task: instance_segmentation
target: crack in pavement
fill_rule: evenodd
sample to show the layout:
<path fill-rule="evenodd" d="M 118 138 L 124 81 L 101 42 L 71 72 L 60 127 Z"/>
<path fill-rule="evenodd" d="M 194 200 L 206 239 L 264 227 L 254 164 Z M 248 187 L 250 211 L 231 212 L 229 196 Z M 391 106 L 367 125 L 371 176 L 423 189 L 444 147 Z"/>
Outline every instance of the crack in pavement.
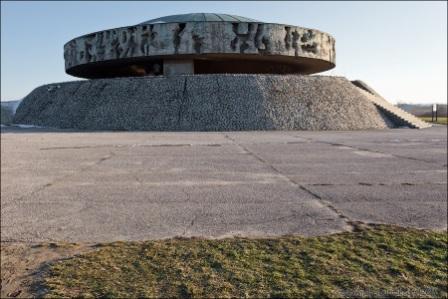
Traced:
<path fill-rule="evenodd" d="M 83 146 L 61 147 L 45 147 L 38 149 L 43 151 L 50 150 L 57 150 L 78 149 L 87 149 L 106 148 L 110 147 L 115 148 L 132 148 L 137 146 L 140 147 L 186 147 L 193 146 L 193 144 L 141 144 L 119 145 L 115 145 L 112 144 L 108 145 L 99 145 Z M 213 145 L 207 144 L 201 144 L 199 145 L 206 146 L 213 146 L 214 144 Z"/>
<path fill-rule="evenodd" d="M 39 234 L 35 232 L 30 237 L 19 239 L 5 237 L 7 238 L 2 238 L 2 239 L 0 243 L 4 243 L 6 244 L 11 243 L 15 243 L 34 244 L 39 244 L 43 242 L 47 243 L 50 242 L 56 243 L 61 242 L 61 240 L 47 237 L 43 240 L 39 232 Z"/>
<path fill-rule="evenodd" d="M 433 186 L 446 185 L 446 183 L 442 182 L 434 182 L 412 183 L 408 182 L 386 183 L 375 183 L 359 182 L 357 183 L 350 184 L 342 183 L 307 183 L 302 185 L 307 186 L 316 186 L 320 187 L 331 186 L 353 186 L 357 185 L 364 186 L 373 186 L 371 187 L 383 186 L 390 187 L 399 185 L 406 186 L 416 186 L 429 185 Z"/>
<path fill-rule="evenodd" d="M 42 151 L 55 150 L 68 150 L 85 149 L 108 148 L 123 148 L 146 147 L 156 147 L 154 148 L 163 147 L 189 147 L 198 146 L 215 147 L 219 147 L 226 144 L 215 143 L 195 144 L 187 143 L 183 143 L 179 144 L 173 143 L 175 144 L 134 144 L 112 145 L 114 144 L 106 145 L 92 145 L 82 146 L 60 147 L 43 147 L 38 149 Z"/>
<path fill-rule="evenodd" d="M 114 155 L 115 157 L 115 153 L 111 152 L 110 153 L 110 154 L 106 156 L 101 157 L 100 159 L 92 164 L 82 168 L 77 171 L 74 172 L 57 178 L 51 182 L 47 183 L 42 186 L 39 187 L 27 194 L 21 196 L 6 203 L 2 203 L 2 207 L 10 205 L 19 202 L 44 190 L 71 177 L 79 174 L 94 167 L 99 165 L 105 161 L 111 159 Z"/>
<path fill-rule="evenodd" d="M 325 144 L 333 146 L 341 146 L 350 148 L 354 150 L 362 151 L 392 156 L 396 158 L 406 159 L 414 161 L 418 161 L 433 164 L 438 164 L 436 162 L 417 158 L 399 155 L 391 153 L 381 152 L 383 151 L 369 149 L 341 143 L 332 142 L 313 139 L 309 137 L 298 136 L 294 136 L 292 137 L 305 139 L 312 142 Z"/>
<path fill-rule="evenodd" d="M 223 135 L 234 144 L 241 148 L 242 150 L 267 166 L 271 169 L 293 185 L 308 193 L 316 200 L 325 207 L 337 215 L 337 217 L 344 221 L 350 228 L 352 230 L 356 229 L 356 227 L 353 223 L 355 222 L 345 215 L 339 210 L 336 208 L 329 202 L 325 200 L 317 194 L 308 189 L 304 186 L 292 179 L 287 175 L 283 173 L 273 165 L 269 163 L 261 157 L 244 146 L 235 141 L 235 140 L 226 134 Z"/>
<path fill-rule="evenodd" d="M 329 201 L 325 200 L 320 196 L 314 192 L 313 192 L 304 186 L 299 184 L 296 184 L 300 187 L 299 188 L 307 192 L 313 196 L 317 199 L 325 206 L 332 211 L 341 219 L 352 228 L 352 230 L 355 228 L 353 224 L 355 222 L 345 215 L 338 209 L 332 205 Z"/>
<path fill-rule="evenodd" d="M 187 233 L 193 226 L 194 225 L 196 220 L 198 217 L 199 216 L 195 214 L 189 225 L 186 227 L 185 227 L 184 231 L 181 236 L 182 237 L 184 237 Z"/>
<path fill-rule="evenodd" d="M 184 237 L 187 233 L 193 226 L 196 220 L 199 216 L 198 214 L 194 213 L 193 217 L 189 225 L 185 227 L 184 231 L 183 232 L 180 237 Z M 185 202 L 189 202 L 191 200 L 190 195 L 189 193 L 184 190 L 184 188 L 181 188 L 181 192 L 185 195 L 186 199 Z"/>
<path fill-rule="evenodd" d="M 317 221 L 322 220 L 331 220 L 334 218 L 317 218 L 311 215 L 310 213 L 300 214 L 296 211 L 294 211 L 289 215 L 282 216 L 275 218 L 273 218 L 268 220 L 256 221 L 236 222 L 226 222 L 227 225 L 242 225 L 240 224 L 249 225 L 254 225 L 267 224 L 276 223 L 279 221 L 286 220 L 290 218 L 295 218 L 300 216 L 304 216 L 309 218 L 314 225 Z"/>
<path fill-rule="evenodd" d="M 61 150 L 84 149 L 109 148 L 123 148 L 146 147 L 195 147 L 199 146 L 199 147 L 203 146 L 208 147 L 219 147 L 224 146 L 229 144 L 224 142 L 225 143 L 203 143 L 199 144 L 187 143 L 178 143 L 180 144 L 175 143 L 171 144 L 167 143 L 155 144 L 114 144 L 92 145 L 79 146 L 57 147 L 42 147 L 38 149 L 42 151 L 55 150 Z M 301 144 L 309 142 L 308 139 L 306 142 L 302 141 L 295 141 L 273 142 L 263 142 L 263 144 L 280 144 L 278 143 L 287 144 Z M 247 144 L 259 144 L 259 142 L 250 142 Z M 292 137 L 299 138 L 294 136 Z"/>

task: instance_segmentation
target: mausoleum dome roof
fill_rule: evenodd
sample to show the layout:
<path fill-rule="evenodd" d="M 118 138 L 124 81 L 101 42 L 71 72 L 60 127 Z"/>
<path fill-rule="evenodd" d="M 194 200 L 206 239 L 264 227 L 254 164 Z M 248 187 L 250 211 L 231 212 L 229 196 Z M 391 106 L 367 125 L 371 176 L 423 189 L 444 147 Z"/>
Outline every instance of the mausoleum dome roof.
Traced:
<path fill-rule="evenodd" d="M 238 16 L 234 15 L 225 14 L 209 13 L 190 13 L 188 14 L 182 14 L 166 16 L 154 19 L 149 20 L 141 23 L 139 25 L 153 24 L 160 23 L 173 23 L 178 22 L 176 23 L 191 22 L 235 22 L 233 23 L 242 22 L 261 22 L 261 21 L 245 17 Z"/>

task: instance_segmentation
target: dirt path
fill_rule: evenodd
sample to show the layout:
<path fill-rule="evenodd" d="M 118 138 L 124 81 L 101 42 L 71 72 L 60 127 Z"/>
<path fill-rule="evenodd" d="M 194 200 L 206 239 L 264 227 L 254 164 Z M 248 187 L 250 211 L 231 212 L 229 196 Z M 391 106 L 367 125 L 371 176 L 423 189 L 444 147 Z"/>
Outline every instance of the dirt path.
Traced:
<path fill-rule="evenodd" d="M 45 289 L 43 289 L 41 283 L 43 275 L 48 268 L 48 265 L 54 261 L 92 250 L 92 247 L 88 245 L 44 243 L 38 244 L 14 243 L 1 243 L 1 298 L 7 298 L 14 297 L 21 298 L 40 297 L 45 293 Z"/>

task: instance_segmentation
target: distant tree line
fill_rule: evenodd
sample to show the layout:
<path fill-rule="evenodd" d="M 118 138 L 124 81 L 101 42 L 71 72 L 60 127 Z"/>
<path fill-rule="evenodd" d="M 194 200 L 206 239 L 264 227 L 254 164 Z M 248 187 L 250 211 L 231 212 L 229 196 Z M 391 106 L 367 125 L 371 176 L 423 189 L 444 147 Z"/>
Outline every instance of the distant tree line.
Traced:
<path fill-rule="evenodd" d="M 397 106 L 402 109 L 414 115 L 419 116 L 424 116 L 431 117 L 432 113 L 432 104 L 414 104 L 402 103 L 398 103 Z M 438 116 L 445 117 L 447 116 L 447 104 L 438 104 L 437 107 L 437 112 Z"/>

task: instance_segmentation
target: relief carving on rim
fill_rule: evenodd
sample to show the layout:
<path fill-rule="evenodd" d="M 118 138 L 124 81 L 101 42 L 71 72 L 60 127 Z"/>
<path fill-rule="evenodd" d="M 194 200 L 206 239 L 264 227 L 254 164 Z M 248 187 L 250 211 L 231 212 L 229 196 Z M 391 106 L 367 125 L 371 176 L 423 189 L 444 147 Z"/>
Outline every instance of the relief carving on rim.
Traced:
<path fill-rule="evenodd" d="M 77 65 L 100 61 L 143 56 L 187 54 L 217 53 L 275 55 L 300 56 L 321 59 L 333 62 L 335 57 L 334 40 L 330 35 L 317 31 L 293 26 L 259 23 L 215 23 L 210 27 L 206 28 L 210 23 L 169 23 L 163 24 L 140 25 L 103 31 L 77 38 L 64 45 L 64 55 L 66 69 Z M 216 36 L 219 36 L 219 46 L 214 44 L 217 40 Z"/>

